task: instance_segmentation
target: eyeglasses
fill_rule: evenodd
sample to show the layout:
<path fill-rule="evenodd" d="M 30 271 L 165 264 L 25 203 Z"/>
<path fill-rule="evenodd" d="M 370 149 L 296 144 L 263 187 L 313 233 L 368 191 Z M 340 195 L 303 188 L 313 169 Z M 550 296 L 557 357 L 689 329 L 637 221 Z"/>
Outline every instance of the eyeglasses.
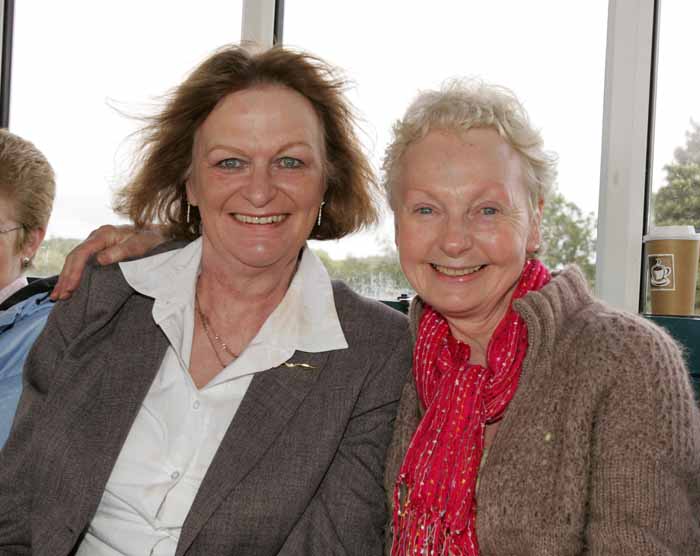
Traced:
<path fill-rule="evenodd" d="M 6 229 L 0 229 L 0 234 L 3 234 L 8 233 L 13 231 L 18 230 L 23 228 L 23 225 L 19 225 L 14 227 Z"/>

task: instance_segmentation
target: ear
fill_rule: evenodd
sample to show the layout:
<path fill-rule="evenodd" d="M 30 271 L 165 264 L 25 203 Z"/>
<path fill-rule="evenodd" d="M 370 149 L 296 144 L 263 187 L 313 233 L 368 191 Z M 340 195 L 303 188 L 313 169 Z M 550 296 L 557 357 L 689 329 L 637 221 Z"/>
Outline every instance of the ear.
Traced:
<path fill-rule="evenodd" d="M 193 147 L 192 157 L 184 174 L 183 179 L 185 186 L 186 198 L 188 203 L 193 206 L 198 206 L 198 201 L 197 192 L 198 188 L 194 176 L 194 161 L 197 139 L 197 135 L 195 132 L 195 143 Z"/>
<path fill-rule="evenodd" d="M 46 232 L 46 228 L 36 228 L 27 231 L 24 245 L 21 250 L 21 256 L 31 259 L 34 257 L 44 239 Z"/>
<path fill-rule="evenodd" d="M 541 229 L 544 205 L 544 201 L 541 197 L 538 201 L 537 206 L 530 220 L 530 229 L 528 233 L 528 237 L 526 249 L 528 254 L 535 254 L 540 249 L 542 241 L 542 234 Z"/>
<path fill-rule="evenodd" d="M 198 206 L 197 193 L 197 188 L 193 183 L 193 179 L 191 174 L 189 174 L 186 179 L 185 183 L 186 193 L 187 200 L 190 205 L 194 206 Z"/>
<path fill-rule="evenodd" d="M 394 242 L 398 250 L 398 245 L 399 225 L 397 215 L 394 209 L 392 207 L 392 215 L 394 222 Z"/>

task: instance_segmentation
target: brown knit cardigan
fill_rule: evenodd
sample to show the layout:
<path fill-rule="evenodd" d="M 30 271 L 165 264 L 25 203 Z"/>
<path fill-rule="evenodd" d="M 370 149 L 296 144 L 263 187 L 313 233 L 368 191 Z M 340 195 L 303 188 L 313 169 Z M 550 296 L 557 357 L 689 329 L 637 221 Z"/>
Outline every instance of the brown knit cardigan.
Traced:
<path fill-rule="evenodd" d="M 539 292 L 531 292 L 513 305 L 527 323 L 529 346 L 517 391 L 506 412 L 482 468 L 477 495 L 477 532 L 482 556 L 543 555 L 684 555 L 700 556 L 700 416 L 678 346 L 662 329 L 639 317 L 616 310 L 593 298 L 579 269 L 569 266 Z M 385 482 L 391 511 L 394 481 L 422 411 L 411 378 L 404 388 L 387 461 Z M 410 314 L 414 334 L 423 308 L 420 299 L 413 303 Z M 391 534 L 389 529 L 387 547 L 389 553 Z"/>

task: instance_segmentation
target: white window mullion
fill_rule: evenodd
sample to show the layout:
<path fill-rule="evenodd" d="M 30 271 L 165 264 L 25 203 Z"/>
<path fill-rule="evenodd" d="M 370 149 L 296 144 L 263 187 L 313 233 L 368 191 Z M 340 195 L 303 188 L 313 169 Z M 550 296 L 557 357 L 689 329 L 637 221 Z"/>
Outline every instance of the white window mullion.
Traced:
<path fill-rule="evenodd" d="M 653 75 L 652 61 L 654 13 L 654 0 L 610 0 L 609 4 L 600 189 L 598 219 L 596 278 L 596 294 L 614 306 L 634 312 L 638 312 L 642 256 L 641 249 L 643 233 L 647 146 L 649 123 L 650 86 Z"/>
<path fill-rule="evenodd" d="M 241 42 L 254 44 L 264 49 L 269 48 L 273 45 L 275 13 L 275 0 L 243 0 L 242 28 L 241 35 Z"/>

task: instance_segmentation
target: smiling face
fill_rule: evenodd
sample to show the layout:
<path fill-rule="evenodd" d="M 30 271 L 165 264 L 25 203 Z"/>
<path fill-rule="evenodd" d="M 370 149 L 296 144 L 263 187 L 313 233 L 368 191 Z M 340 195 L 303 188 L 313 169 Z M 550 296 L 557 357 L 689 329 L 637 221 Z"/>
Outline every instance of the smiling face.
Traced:
<path fill-rule="evenodd" d="M 314 226 L 325 189 L 323 174 L 324 147 L 322 126 L 310 102 L 298 93 L 284 87 L 265 86 L 235 92 L 223 98 L 199 128 L 194 141 L 192 168 L 187 184 L 188 201 L 199 208 L 202 221 L 203 257 L 210 257 L 234 271 L 255 272 L 287 268 L 296 258 Z"/>
<path fill-rule="evenodd" d="M 417 293 L 453 324 L 459 320 L 485 324 L 494 329 L 507 309 L 528 253 L 536 250 L 540 241 L 539 224 L 541 208 L 532 217 L 528 209 L 529 202 L 520 157 L 494 129 L 478 128 L 459 135 L 450 132 L 433 130 L 424 138 L 408 147 L 402 160 L 393 194 L 396 240 L 404 273 Z"/>

